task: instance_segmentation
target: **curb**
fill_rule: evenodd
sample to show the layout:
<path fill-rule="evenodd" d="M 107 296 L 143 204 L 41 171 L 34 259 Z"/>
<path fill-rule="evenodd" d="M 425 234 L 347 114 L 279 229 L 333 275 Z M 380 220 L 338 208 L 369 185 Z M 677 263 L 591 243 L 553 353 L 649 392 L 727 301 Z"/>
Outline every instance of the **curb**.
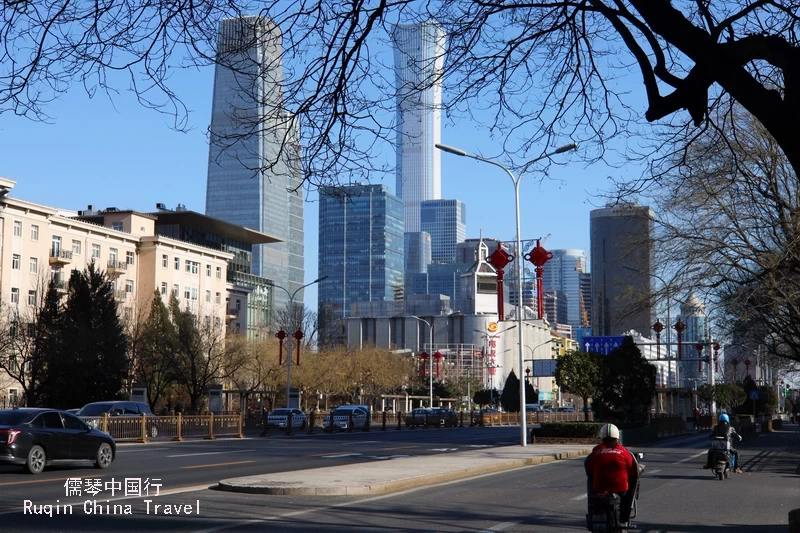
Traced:
<path fill-rule="evenodd" d="M 444 473 L 411 477 L 383 483 L 362 485 L 354 485 L 338 487 L 303 487 L 282 485 L 279 481 L 264 481 L 270 485 L 242 484 L 236 482 L 236 478 L 219 481 L 217 489 L 223 491 L 256 494 L 306 496 L 362 495 L 379 494 L 467 479 L 478 476 L 583 456 L 590 454 L 592 447 L 579 450 L 575 450 L 521 459 L 517 459 L 495 464 L 463 469 Z"/>

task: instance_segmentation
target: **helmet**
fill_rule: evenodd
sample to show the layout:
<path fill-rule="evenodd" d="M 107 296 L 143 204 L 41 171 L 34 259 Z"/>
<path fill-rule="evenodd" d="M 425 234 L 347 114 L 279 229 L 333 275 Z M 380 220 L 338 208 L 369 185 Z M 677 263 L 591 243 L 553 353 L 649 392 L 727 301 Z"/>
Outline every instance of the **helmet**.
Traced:
<path fill-rule="evenodd" d="M 722 422 L 730 423 L 730 420 L 728 415 L 726 414 L 721 414 L 719 417 L 719 421 Z"/>
<path fill-rule="evenodd" d="M 611 438 L 615 439 L 619 439 L 619 429 L 613 424 L 604 424 L 600 431 L 600 435 L 602 439 Z"/>

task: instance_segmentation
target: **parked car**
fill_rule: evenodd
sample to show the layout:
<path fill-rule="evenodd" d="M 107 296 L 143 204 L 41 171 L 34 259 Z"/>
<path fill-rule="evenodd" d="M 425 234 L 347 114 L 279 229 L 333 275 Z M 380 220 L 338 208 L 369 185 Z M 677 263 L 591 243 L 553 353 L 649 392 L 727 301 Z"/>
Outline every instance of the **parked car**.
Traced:
<path fill-rule="evenodd" d="M 0 464 L 9 464 L 22 465 L 30 474 L 39 474 L 49 465 L 60 462 L 71 461 L 92 461 L 97 468 L 105 469 L 114 461 L 116 450 L 115 440 L 110 436 L 90 426 L 77 417 L 66 412 L 52 409 L 20 408 L 0 410 Z"/>
<path fill-rule="evenodd" d="M 307 417 L 300 409 L 290 408 L 280 408 L 274 410 L 267 415 L 267 423 L 268 427 L 286 428 L 287 424 L 287 417 L 291 414 L 291 427 L 305 429 L 307 426 Z"/>
<path fill-rule="evenodd" d="M 432 410 L 431 408 L 415 408 L 406 415 L 405 423 L 406 427 L 415 427 L 424 426 L 427 418 L 430 414 Z"/>
<path fill-rule="evenodd" d="M 339 430 L 344 431 L 350 429 L 349 423 L 352 417 L 352 429 L 368 429 L 370 425 L 370 414 L 369 407 L 365 405 L 343 405 L 334 409 L 330 414 L 325 416 L 323 420 L 323 428 L 327 431 L 332 427 Z M 333 421 L 331 427 L 331 416 Z"/>
<path fill-rule="evenodd" d="M 497 409 L 491 408 L 483 408 L 478 411 L 474 411 L 472 414 L 472 424 L 496 425 L 500 425 L 502 420 L 501 414 Z"/>
<path fill-rule="evenodd" d="M 459 418 L 457 413 L 451 408 L 439 408 L 437 409 L 433 409 L 430 417 L 430 421 L 434 426 L 445 427 L 457 427 L 459 423 Z"/>
<path fill-rule="evenodd" d="M 111 417 L 128 417 L 145 415 L 147 419 L 147 435 L 152 438 L 157 437 L 159 432 L 158 419 L 150 410 L 147 404 L 143 402 L 123 401 L 108 401 L 104 402 L 95 402 L 87 404 L 80 409 L 76 414 L 89 424 L 99 427 L 103 414 L 107 414 Z"/>

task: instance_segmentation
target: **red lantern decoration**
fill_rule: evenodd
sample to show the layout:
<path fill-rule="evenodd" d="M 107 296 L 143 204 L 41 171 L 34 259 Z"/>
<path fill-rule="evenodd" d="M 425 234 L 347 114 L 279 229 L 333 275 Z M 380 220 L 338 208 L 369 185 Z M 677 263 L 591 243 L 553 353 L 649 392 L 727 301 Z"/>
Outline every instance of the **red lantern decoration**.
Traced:
<path fill-rule="evenodd" d="M 717 372 L 719 367 L 718 368 L 719 355 L 718 353 L 720 349 L 720 344 L 716 342 L 713 346 L 714 354 L 714 371 Z"/>
<path fill-rule="evenodd" d="M 656 334 L 657 356 L 657 360 L 660 360 L 660 336 L 665 326 L 658 320 L 653 324 L 652 328 Z"/>
<path fill-rule="evenodd" d="M 440 376 L 440 369 L 439 364 L 441 357 L 442 359 L 442 354 L 437 350 L 433 355 L 435 359 L 436 367 L 436 374 L 437 380 Z"/>
<path fill-rule="evenodd" d="M 502 249 L 502 244 L 498 242 L 497 248 L 491 255 L 487 257 L 487 262 L 497 269 L 497 284 L 498 306 L 498 314 L 499 320 L 503 320 L 505 316 L 503 303 L 504 301 L 503 289 L 504 275 L 504 268 L 515 259 L 514 255 L 509 254 Z"/>
<path fill-rule="evenodd" d="M 734 382 L 735 384 L 736 382 L 736 378 L 738 363 L 739 363 L 738 359 L 734 358 L 731 362 L 733 366 L 734 374 L 733 378 Z"/>
<path fill-rule="evenodd" d="M 426 376 L 427 368 L 426 362 L 429 357 L 429 355 L 427 352 L 423 351 L 419 356 L 423 363 L 422 366 L 422 372 L 424 378 Z"/>
<path fill-rule="evenodd" d="M 553 253 L 547 250 L 541 246 L 539 238 L 535 248 L 529 253 L 525 255 L 525 259 L 529 260 L 535 267 L 537 292 L 537 318 L 543 318 L 544 314 L 543 305 L 543 267 L 546 262 L 553 258 Z M 522 309 L 522 296 L 520 293 L 520 305 Z"/>
<path fill-rule="evenodd" d="M 683 332 L 686 328 L 686 326 L 679 318 L 673 327 L 677 333 L 677 338 L 678 346 L 677 344 L 678 352 L 678 360 L 682 360 L 682 343 L 681 341 Z"/>
<path fill-rule="evenodd" d="M 749 367 L 751 363 L 751 362 L 748 357 L 748 359 L 745 360 L 744 363 L 746 367 L 747 376 L 749 376 Z"/>
<path fill-rule="evenodd" d="M 695 348 L 697 350 L 698 354 L 698 372 L 702 371 L 702 351 L 704 347 L 705 346 L 701 343 L 696 343 Z"/>
<path fill-rule="evenodd" d="M 284 340 L 288 335 L 285 331 L 281 329 L 275 335 L 279 340 L 279 365 L 282 365 L 283 346 L 283 342 Z"/>
<path fill-rule="evenodd" d="M 300 367 L 300 355 L 301 341 L 304 336 L 302 331 L 299 329 L 293 334 L 293 338 L 296 339 L 296 365 Z"/>

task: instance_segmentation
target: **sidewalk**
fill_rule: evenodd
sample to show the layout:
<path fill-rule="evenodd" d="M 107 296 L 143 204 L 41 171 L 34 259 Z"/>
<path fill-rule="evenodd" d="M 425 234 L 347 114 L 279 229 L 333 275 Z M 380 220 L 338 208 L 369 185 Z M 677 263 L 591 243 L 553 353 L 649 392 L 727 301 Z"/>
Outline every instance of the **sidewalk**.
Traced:
<path fill-rule="evenodd" d="M 378 494 L 464 479 L 495 472 L 587 455 L 593 447 L 586 445 L 530 445 L 525 447 L 513 446 L 486 448 L 443 454 L 399 458 L 359 464 L 250 476 L 220 480 L 218 488 L 226 491 L 263 494 L 306 496 Z"/>

